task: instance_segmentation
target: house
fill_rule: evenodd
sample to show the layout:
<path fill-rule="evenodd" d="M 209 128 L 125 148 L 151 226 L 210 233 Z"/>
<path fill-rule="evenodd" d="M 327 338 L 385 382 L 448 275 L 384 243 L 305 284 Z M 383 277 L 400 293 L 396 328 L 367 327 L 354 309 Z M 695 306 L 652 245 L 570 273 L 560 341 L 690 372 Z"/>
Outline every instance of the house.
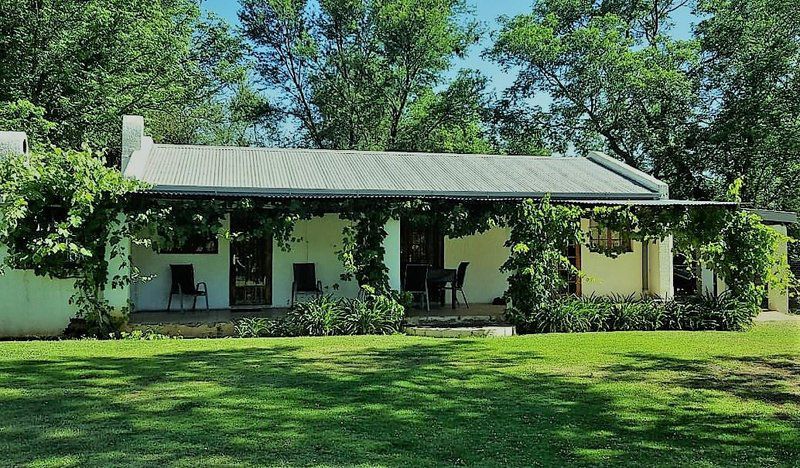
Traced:
<path fill-rule="evenodd" d="M 386 199 L 480 200 L 491 204 L 550 195 L 552 200 L 586 206 L 609 205 L 721 205 L 725 203 L 668 199 L 668 185 L 615 159 L 594 151 L 586 157 L 549 157 L 439 154 L 177 145 L 158 144 L 144 134 L 144 121 L 140 116 L 123 117 L 121 169 L 125 175 L 149 183 L 148 197 L 207 199 L 265 198 L 274 200 L 371 198 L 377 203 Z M 356 283 L 341 280 L 342 265 L 336 253 L 342 241 L 342 229 L 347 222 L 334 212 L 298 223 L 294 231 L 299 239 L 285 252 L 271 238 L 234 242 L 226 238 L 208 239 L 167 252 L 131 244 L 131 263 L 152 280 L 135 283 L 122 290 L 108 291 L 106 297 L 118 306 L 133 302 L 132 321 L 154 316 L 161 322 L 187 316 L 176 312 L 165 313 L 170 296 L 170 264 L 192 264 L 196 280 L 207 283 L 210 310 L 207 322 L 227 321 L 239 311 L 286 309 L 292 298 L 293 264 L 315 263 L 317 279 L 335 295 L 354 296 L 359 292 Z M 401 280 L 406 264 L 429 264 L 433 268 L 453 268 L 462 262 L 469 262 L 464 288 L 472 305 L 489 304 L 504 293 L 507 283 L 499 268 L 508 257 L 507 230 L 500 228 L 461 238 L 446 238 L 435 226 L 415 227 L 398 218 L 386 223 L 385 260 L 392 288 L 402 290 Z M 652 294 L 669 298 L 674 295 L 672 239 L 643 244 L 583 221 L 584 230 L 593 233 L 591 242 L 610 243 L 626 251 L 615 259 L 590 251 L 587 245 L 571 246 L 567 256 L 585 275 L 571 281 L 570 290 L 578 294 Z M 39 278 L 26 271 L 11 271 L 0 279 L 0 336 L 59 334 L 74 313 L 66 304 L 72 292 L 71 281 Z M 784 232 L 786 223 L 796 222 L 795 214 L 762 211 L 760 215 Z M 768 307 L 780 310 L 788 309 L 788 297 L 779 291 L 770 291 Z M 725 282 L 716 280 L 711 272 L 702 273 L 703 289 L 721 291 Z M 19 134 L 6 133 L 7 147 L 25 152 Z M 227 216 L 225 224 L 242 222 Z"/>

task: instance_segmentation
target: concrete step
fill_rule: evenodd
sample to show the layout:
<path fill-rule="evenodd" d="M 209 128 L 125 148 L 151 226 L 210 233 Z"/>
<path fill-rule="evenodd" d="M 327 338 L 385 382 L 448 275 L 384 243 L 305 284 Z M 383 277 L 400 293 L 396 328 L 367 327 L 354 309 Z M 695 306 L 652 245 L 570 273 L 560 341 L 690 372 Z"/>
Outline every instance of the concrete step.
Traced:
<path fill-rule="evenodd" d="M 497 326 L 490 326 L 468 327 L 463 326 L 457 327 L 411 326 L 406 328 L 406 334 L 414 336 L 434 337 L 441 338 L 457 338 L 486 337 L 506 337 L 516 335 L 515 326 L 495 325 Z"/>

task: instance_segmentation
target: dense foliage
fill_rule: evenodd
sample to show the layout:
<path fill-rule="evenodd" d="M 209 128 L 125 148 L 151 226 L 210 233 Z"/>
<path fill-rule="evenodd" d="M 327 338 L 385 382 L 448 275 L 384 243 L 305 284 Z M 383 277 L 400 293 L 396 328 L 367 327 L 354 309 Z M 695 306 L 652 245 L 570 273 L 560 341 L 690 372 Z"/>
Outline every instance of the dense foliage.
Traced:
<path fill-rule="evenodd" d="M 722 0 L 633 2 L 564 0 L 538 0 L 529 13 L 506 19 L 488 55 L 509 72 L 518 72 L 514 83 L 496 106 L 495 119 L 500 147 L 511 152 L 533 153 L 539 147 L 562 152 L 600 149 L 669 183 L 675 198 L 713 199 L 724 196 L 728 186 L 741 177 L 745 182 L 742 200 L 763 208 L 797 211 L 800 205 L 797 181 L 800 174 L 800 73 L 800 17 L 796 0 Z M 698 22 L 686 36 L 674 27 L 688 18 Z"/>
<path fill-rule="evenodd" d="M 708 295 L 689 297 L 685 301 L 663 300 L 658 298 L 631 296 L 589 296 L 585 297 L 567 296 L 554 301 L 550 307 L 525 317 L 521 317 L 516 323 L 520 332 L 546 333 L 551 332 L 584 332 L 648 330 L 715 330 L 738 331 L 748 328 L 752 323 L 754 316 L 750 305 L 728 291 L 716 297 Z"/>
<path fill-rule="evenodd" d="M 121 213 L 130 193 L 140 188 L 139 182 L 123 178 L 118 170 L 107 168 L 103 157 L 89 150 L 78 151 L 53 149 L 49 151 L 36 151 L 24 156 L 5 156 L 0 167 L 0 244 L 7 249 L 3 261 L 6 266 L 31 270 L 38 275 L 56 278 L 75 278 L 76 293 L 71 300 L 85 317 L 91 321 L 95 331 L 106 331 L 109 326 L 111 308 L 102 295 L 107 287 L 123 285 L 130 276 L 122 272 L 128 265 L 128 257 L 124 249 L 127 230 Z M 110 271 L 110 261 L 115 261 L 121 271 Z"/>
<path fill-rule="evenodd" d="M 368 334 L 392 334 L 401 331 L 405 312 L 404 307 L 392 298 L 375 293 L 367 289 L 360 299 L 335 298 L 327 294 L 315 299 L 298 303 L 288 311 L 286 316 L 278 319 L 254 318 L 240 319 L 235 325 L 235 331 L 238 337 L 297 336 L 363 335 Z"/>
<path fill-rule="evenodd" d="M 0 0 L 0 120 L 23 99 L 43 111 L 43 118 L 56 124 L 45 136 L 59 147 L 77 149 L 86 141 L 96 148 L 119 149 L 119 116 L 134 113 L 145 115 L 149 131 L 157 141 L 183 143 L 246 143 L 260 139 L 270 114 L 266 99 L 255 91 L 249 83 L 248 58 L 242 42 L 224 21 L 201 13 L 198 2 L 189 0 Z M 13 125 L 2 130 L 25 130 L 27 125 Z"/>
<path fill-rule="evenodd" d="M 552 307 L 561 292 L 565 275 L 577 274 L 562 253 L 568 242 L 581 240 L 580 217 L 589 218 L 641 242 L 674 236 L 676 251 L 717 271 L 726 281 L 732 296 L 755 312 L 767 286 L 786 287 L 786 263 L 775 254 L 782 237 L 747 212 L 711 207 L 608 207 L 587 209 L 529 200 L 519 204 L 461 203 L 433 201 L 203 201 L 130 198 L 137 185 L 123 179 L 99 153 L 44 149 L 49 142 L 72 149 L 89 140 L 94 147 L 117 149 L 120 114 L 143 113 L 157 142 L 248 144 L 263 141 L 265 128 L 278 140 L 266 94 L 281 104 L 282 126 L 291 143 L 327 148 L 456 152 L 503 152 L 535 154 L 601 149 L 670 183 L 676 196 L 723 197 L 725 187 L 743 177 L 747 183 L 736 201 L 755 202 L 762 208 L 798 209 L 800 117 L 797 65 L 800 54 L 800 20 L 793 0 L 703 0 L 693 5 L 701 20 L 688 41 L 671 36 L 672 18 L 687 2 L 668 0 L 627 4 L 613 1 L 543 0 L 535 2 L 530 13 L 507 19 L 488 55 L 509 70 L 520 71 L 513 86 L 495 103 L 486 92 L 488 82 L 478 71 L 451 73 L 454 59 L 461 58 L 482 33 L 464 0 L 242 0 L 242 32 L 252 49 L 220 19 L 202 15 L 198 4 L 192 0 L 26 1 L 0 0 L 0 32 L 0 59 L 0 130 L 25 130 L 39 149 L 28 158 L 10 158 L 0 165 L 0 243 L 8 247 L 5 263 L 46 276 L 76 278 L 75 305 L 101 329 L 108 324 L 109 307 L 103 299 L 110 259 L 127 267 L 122 248 L 126 236 L 160 250 L 199 236 L 273 238 L 281 248 L 290 249 L 297 221 L 337 212 L 347 221 L 338 253 L 344 267 L 343 280 L 354 280 L 373 296 L 392 302 L 384 246 L 387 220 L 436 225 L 448 237 L 471 235 L 499 225 L 510 229 L 507 294 L 521 323 Z M 256 92 L 248 70 L 253 57 L 265 92 Z M 622 255 L 624 250 L 604 249 L 606 256 Z M 129 281 L 112 273 L 114 285 Z"/>
<path fill-rule="evenodd" d="M 501 271 L 509 273 L 506 298 L 511 301 L 512 314 L 520 314 L 526 316 L 548 309 L 562 291 L 565 281 L 562 272 L 577 273 L 567 259 L 564 252 L 570 242 L 578 242 L 581 238 L 580 222 L 581 210 L 575 207 L 551 204 L 548 196 L 539 202 L 528 200 L 521 202 L 510 214 L 507 221 L 510 228 L 510 236 L 505 245 L 510 249 L 509 259 L 501 266 Z"/>
<path fill-rule="evenodd" d="M 485 80 L 476 73 L 464 72 L 448 83 L 444 77 L 454 59 L 463 55 L 478 36 L 477 24 L 467 12 L 465 0 L 365 0 L 361 1 L 321 0 L 244 0 L 239 15 L 245 33 L 253 47 L 262 83 L 276 94 L 287 123 L 297 129 L 298 143 L 323 148 L 383 150 L 392 149 L 472 152 L 483 151 L 488 147 L 481 137 L 480 113 L 483 108 Z"/>

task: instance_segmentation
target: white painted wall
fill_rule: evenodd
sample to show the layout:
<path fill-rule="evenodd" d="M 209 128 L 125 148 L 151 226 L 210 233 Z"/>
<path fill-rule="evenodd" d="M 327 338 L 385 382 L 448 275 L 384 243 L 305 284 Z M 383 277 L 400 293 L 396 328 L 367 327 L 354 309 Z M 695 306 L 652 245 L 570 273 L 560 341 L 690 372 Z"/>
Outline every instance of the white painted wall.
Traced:
<path fill-rule="evenodd" d="M 78 310 L 67 304 L 74 291 L 72 280 L 51 279 L 34 275 L 32 271 L 7 269 L 4 276 L 0 276 L 0 336 L 7 337 L 38 336 L 52 336 L 61 334 Z M 0 262 L 4 258 L 6 250 L 0 246 Z"/>
<path fill-rule="evenodd" d="M 789 291 L 769 286 L 767 293 L 767 307 L 771 310 L 788 313 L 789 309 Z M 701 284 L 704 292 L 708 293 L 712 292 L 713 288 L 715 273 L 704 265 L 701 270 Z M 784 262 L 788 260 L 788 246 L 786 240 L 779 243 L 777 250 L 778 255 L 782 257 Z M 717 282 L 716 295 L 723 294 L 728 288 L 725 279 L 720 276 L 716 277 Z M 788 228 L 784 225 L 769 225 L 769 227 L 786 236 Z"/>
<path fill-rule="evenodd" d="M 134 310 L 166 310 L 168 301 L 168 295 L 171 283 L 170 264 L 193 264 L 195 272 L 195 282 L 207 282 L 209 294 L 209 308 L 227 308 L 229 304 L 229 267 L 230 243 L 228 239 L 220 238 L 218 254 L 160 254 L 148 247 L 137 245 L 131 247 L 133 264 L 138 267 L 142 276 L 153 276 L 149 281 L 133 284 L 131 288 L 131 298 L 134 304 Z M 180 296 L 174 296 L 172 306 L 173 310 L 180 310 Z M 198 298 L 198 307 L 205 307 L 205 302 L 203 298 Z M 190 300 L 185 299 L 187 308 L 191 307 Z M 229 221 L 225 220 L 226 228 Z"/>
<path fill-rule="evenodd" d="M 65 330 L 71 318 L 76 317 L 77 309 L 68 303 L 74 292 L 74 280 L 59 279 L 37 276 L 30 270 L 20 270 L 6 269 L 5 275 L 0 276 L 0 337 L 51 336 L 58 336 Z M 111 289 L 111 279 L 116 274 L 128 274 L 128 270 L 120 270 L 121 258 L 109 259 L 109 282 L 104 292 L 105 297 L 118 311 L 128 305 L 129 288 Z M 0 263 L 2 262 L 6 252 L 5 248 L 0 246 Z"/>
<path fill-rule="evenodd" d="M 788 291 L 773 287 L 770 287 L 767 295 L 769 309 L 785 313 L 788 313 L 789 309 L 789 296 Z M 777 254 L 781 257 L 783 262 L 788 262 L 788 246 L 786 241 L 781 241 L 778 246 L 777 250 Z M 787 236 L 787 227 L 784 225 L 770 225 L 770 227 L 784 236 Z"/>
<path fill-rule="evenodd" d="M 401 260 L 400 251 L 401 242 L 400 235 L 400 220 L 396 219 L 388 220 L 385 228 L 387 236 L 384 242 L 385 254 L 385 263 L 389 270 L 390 284 L 392 289 L 399 291 L 401 287 L 401 282 L 400 277 L 401 269 L 400 264 Z"/>
<path fill-rule="evenodd" d="M 298 222 L 295 227 L 294 236 L 299 237 L 300 241 L 292 244 L 290 251 L 284 252 L 275 245 L 273 251 L 273 306 L 280 307 L 286 307 L 290 305 L 294 263 L 315 263 L 317 279 L 322 282 L 323 288 L 338 297 L 355 297 L 358 293 L 358 285 L 352 281 L 346 282 L 341 280 L 340 275 L 343 269 L 336 252 L 342 246 L 342 228 L 346 225 L 347 221 L 341 219 L 335 214 L 328 214 L 323 217 Z M 333 289 L 336 284 L 340 287 L 337 291 Z"/>
<path fill-rule="evenodd" d="M 459 238 L 446 238 L 444 248 L 445 268 L 457 268 L 461 261 L 471 262 L 467 269 L 464 289 L 469 303 L 484 304 L 491 303 L 494 298 L 502 297 L 507 288 L 507 275 L 499 271 L 500 266 L 505 262 L 510 252 L 504 245 L 509 236 L 509 230 L 505 228 L 495 228 L 481 234 Z M 446 294 L 447 298 L 449 304 L 450 295 Z"/>
<path fill-rule="evenodd" d="M 652 241 L 647 243 L 648 255 L 648 292 L 661 298 L 668 299 L 674 297 L 673 239 L 671 235 L 661 241 Z"/>
<path fill-rule="evenodd" d="M 317 277 L 327 291 L 337 297 L 357 297 L 358 287 L 355 282 L 341 280 L 340 275 L 343 269 L 336 252 L 341 247 L 342 229 L 347 223 L 336 214 L 329 214 L 322 217 L 298 222 L 293 235 L 300 240 L 292 244 L 288 252 L 281 250 L 275 242 L 273 247 L 272 282 L 272 307 L 287 307 L 290 303 L 294 263 L 315 263 Z M 134 285 L 132 296 L 136 310 L 166 310 L 170 281 L 169 264 L 190 263 L 194 265 L 196 281 L 208 282 L 210 308 L 228 308 L 230 304 L 229 290 L 230 250 L 230 241 L 223 238 L 219 241 L 218 254 L 158 254 L 151 249 L 140 246 L 132 246 L 133 260 L 144 276 L 155 275 L 152 280 Z M 399 220 L 390 220 L 386 225 L 387 237 L 385 241 L 386 261 L 389 270 L 392 287 L 399 289 L 400 237 Z M 173 309 L 179 308 L 177 295 L 173 300 Z M 199 298 L 198 307 L 204 307 L 204 301 Z M 333 285 L 338 283 L 339 289 L 334 291 Z"/>
<path fill-rule="evenodd" d="M 456 268 L 460 261 L 470 261 L 464 288 L 471 303 L 489 303 L 495 298 L 503 295 L 507 287 L 507 276 L 498 270 L 508 257 L 508 249 L 503 245 L 508 238 L 509 232 L 507 228 L 496 228 L 482 234 L 455 239 L 445 238 L 445 268 Z M 591 252 L 587 246 L 581 246 L 581 268 L 585 275 L 582 281 L 582 295 L 641 294 L 643 288 L 642 281 L 642 243 L 633 242 L 633 252 L 623 254 L 615 258 L 610 258 L 600 253 Z M 648 286 L 654 292 L 663 296 L 672 294 L 671 264 L 671 239 L 651 245 L 648 267 L 649 277 Z M 583 229 L 588 229 L 588 220 L 582 220 Z"/>
<path fill-rule="evenodd" d="M 581 269 L 584 274 L 582 281 L 582 292 L 583 296 L 619 294 L 623 295 L 642 294 L 642 243 L 633 241 L 632 246 L 632 252 L 624 253 L 615 258 L 607 257 L 601 253 L 591 252 L 586 245 L 581 245 Z M 582 229 L 587 233 L 589 228 L 589 221 L 584 218 L 581 222 Z"/>
<path fill-rule="evenodd" d="M 354 281 L 344 281 L 340 278 L 343 268 L 336 252 L 342 247 L 342 229 L 350 222 L 340 218 L 338 214 L 328 214 L 323 217 L 298 222 L 293 235 L 300 238 L 299 242 L 293 243 L 289 252 L 284 252 L 274 245 L 273 252 L 273 306 L 278 307 L 287 307 L 291 301 L 291 290 L 294 263 L 316 263 L 316 274 L 324 289 L 336 297 L 346 297 L 355 298 L 359 292 L 358 284 Z M 399 220 L 390 220 L 385 227 L 387 234 L 384 244 L 386 252 L 384 260 L 389 269 L 390 284 L 395 290 L 400 288 L 400 227 Z M 338 285 L 338 289 L 334 289 L 334 285 Z"/>

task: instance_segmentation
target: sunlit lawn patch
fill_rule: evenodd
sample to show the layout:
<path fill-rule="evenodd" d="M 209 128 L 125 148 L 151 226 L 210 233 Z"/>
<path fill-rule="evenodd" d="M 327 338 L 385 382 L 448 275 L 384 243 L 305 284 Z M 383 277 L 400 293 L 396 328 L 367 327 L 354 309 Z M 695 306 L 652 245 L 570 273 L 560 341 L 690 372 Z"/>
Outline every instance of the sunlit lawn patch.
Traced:
<path fill-rule="evenodd" d="M 795 465 L 800 457 L 800 325 L 762 324 L 747 332 L 648 332 L 548 335 L 478 340 L 444 340 L 399 336 L 284 339 L 179 340 L 143 342 L 0 342 L 0 452 L 3 464 L 72 465 L 233 464 L 258 465 L 477 465 L 596 464 Z"/>

